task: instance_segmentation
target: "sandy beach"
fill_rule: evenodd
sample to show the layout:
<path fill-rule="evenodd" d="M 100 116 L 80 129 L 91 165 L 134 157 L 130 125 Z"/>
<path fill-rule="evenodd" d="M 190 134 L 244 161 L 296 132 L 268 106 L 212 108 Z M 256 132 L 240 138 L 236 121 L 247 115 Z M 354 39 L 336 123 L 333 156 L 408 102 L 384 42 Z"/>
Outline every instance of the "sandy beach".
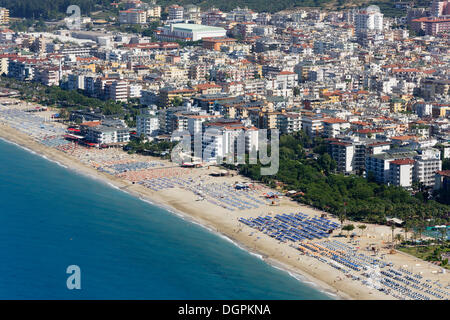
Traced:
<path fill-rule="evenodd" d="M 395 295 L 386 294 L 369 285 L 346 276 L 338 270 L 314 257 L 302 253 L 291 243 L 281 242 L 238 221 L 239 217 L 248 218 L 267 215 L 273 216 L 279 213 L 301 212 L 311 216 L 320 216 L 323 212 L 300 204 L 286 197 L 279 198 L 276 206 L 262 199 L 262 194 L 271 190 L 261 185 L 251 193 L 264 203 L 257 207 L 234 211 L 203 199 L 187 188 L 179 185 L 171 185 L 160 190 L 140 184 L 136 175 L 145 174 L 166 179 L 162 183 L 170 184 L 181 178 L 194 190 L 198 188 L 213 189 L 217 186 L 227 187 L 239 182 L 251 182 L 242 176 L 230 176 L 212 177 L 210 173 L 217 172 L 217 167 L 211 167 L 187 169 L 176 168 L 168 161 L 153 157 L 138 155 L 130 155 L 120 150 L 91 151 L 85 148 L 78 149 L 67 145 L 64 151 L 42 144 L 39 139 L 10 126 L 9 122 L 0 118 L 0 137 L 24 147 L 61 164 L 72 170 L 112 185 L 141 199 L 166 208 L 178 214 L 230 239 L 241 247 L 260 256 L 268 263 L 288 271 L 294 276 L 328 293 L 334 298 L 374 300 L 379 299 L 396 299 Z M 367 224 L 364 234 L 352 240 L 345 237 L 333 238 L 340 232 L 336 229 L 330 238 L 355 247 L 359 253 L 369 256 L 372 254 L 366 248 L 374 243 L 379 249 L 378 255 L 397 268 L 402 268 L 419 274 L 432 285 L 439 283 L 439 289 L 450 285 L 450 278 L 448 274 L 442 274 L 439 267 L 397 251 L 390 255 L 387 244 L 391 236 L 390 227 Z M 133 172 L 107 172 L 98 168 L 105 167 L 105 163 L 113 163 L 117 167 L 122 163 L 140 163 L 142 162 L 152 162 L 152 167 Z M 396 233 L 403 233 L 402 229 L 397 229 Z M 64 127 L 58 123 L 54 125 Z M 332 221 L 339 222 L 335 219 L 331 218 Z M 236 197 L 241 196 L 236 192 Z"/>

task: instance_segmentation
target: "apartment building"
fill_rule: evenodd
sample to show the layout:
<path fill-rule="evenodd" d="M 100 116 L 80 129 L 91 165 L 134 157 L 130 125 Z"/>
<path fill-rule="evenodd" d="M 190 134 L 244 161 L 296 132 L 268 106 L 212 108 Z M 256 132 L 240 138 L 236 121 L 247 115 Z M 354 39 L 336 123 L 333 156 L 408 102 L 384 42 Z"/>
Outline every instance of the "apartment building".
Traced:
<path fill-rule="evenodd" d="M 130 136 L 129 132 L 127 128 L 119 127 L 114 127 L 102 125 L 90 127 L 87 130 L 87 134 L 86 136 L 87 140 L 100 146 L 105 145 L 124 144 L 129 142 Z"/>
<path fill-rule="evenodd" d="M 40 66 L 42 67 L 36 67 L 35 70 L 34 80 L 39 82 L 47 86 L 58 86 L 60 82 L 60 72 L 58 68 L 56 67 L 44 66 Z"/>
<path fill-rule="evenodd" d="M 205 124 L 205 130 L 202 143 L 202 156 L 204 161 L 209 162 L 218 162 L 225 158 L 230 159 L 232 156 L 235 162 L 236 160 L 236 155 L 243 156 L 242 152 L 249 153 L 253 151 L 258 151 L 258 129 L 254 127 L 246 127 L 238 121 L 234 121 L 222 121 L 212 122 Z"/>
<path fill-rule="evenodd" d="M 168 107 L 173 100 L 177 97 L 181 99 L 183 98 L 187 98 L 191 97 L 195 94 L 195 90 L 193 89 L 188 88 L 178 89 L 170 87 L 160 88 L 158 104 L 161 107 Z"/>
<path fill-rule="evenodd" d="M 382 153 L 373 155 L 367 155 L 365 163 L 366 176 L 368 177 L 372 175 L 374 179 L 378 182 L 387 184 L 390 183 L 390 162 L 395 160 L 402 159 L 411 159 L 418 154 L 416 151 L 404 150 L 388 150 Z"/>
<path fill-rule="evenodd" d="M 68 75 L 67 88 L 69 90 L 84 90 L 85 88 L 85 75 L 82 74 L 78 74 L 72 73 Z"/>
<path fill-rule="evenodd" d="M 356 14 L 355 19 L 355 29 L 356 33 L 367 33 L 368 31 L 372 31 L 381 32 L 383 29 L 383 14 L 378 10 L 363 10 Z"/>
<path fill-rule="evenodd" d="M 153 137 L 159 134 L 159 119 L 154 112 L 149 111 L 151 110 L 146 110 L 141 113 L 142 114 L 137 115 L 136 120 L 136 125 L 137 135 L 139 136 L 143 135 L 146 137 Z"/>
<path fill-rule="evenodd" d="M 434 186 L 435 182 L 435 176 L 436 172 L 442 170 L 442 162 L 440 159 L 440 149 L 431 149 L 418 150 L 418 155 L 414 157 L 415 162 L 414 169 L 414 179 L 424 184 L 425 186 L 430 187 Z"/>
<path fill-rule="evenodd" d="M 168 7 L 168 19 L 176 21 L 177 20 L 183 20 L 184 16 L 184 8 L 181 6 L 175 4 Z"/>
<path fill-rule="evenodd" d="M 400 186 L 406 188 L 411 188 L 413 180 L 413 170 L 415 161 L 407 158 L 408 159 L 400 159 L 394 160 L 389 163 L 389 183 L 396 186 Z"/>
<path fill-rule="evenodd" d="M 356 173 L 361 172 L 365 169 L 366 161 L 366 157 L 369 155 L 379 154 L 390 149 L 390 144 L 386 142 L 377 141 L 370 139 L 361 139 L 357 137 L 349 137 L 351 138 L 339 139 L 333 138 L 329 139 L 328 151 L 332 158 L 336 161 L 337 167 L 337 171 L 345 173 Z"/>
<path fill-rule="evenodd" d="M 190 134 L 193 135 L 198 134 L 203 132 L 203 125 L 205 122 L 212 121 L 216 120 L 220 118 L 220 115 L 202 114 L 198 114 L 194 115 L 186 115 L 185 118 L 187 121 L 187 128 Z"/>
<path fill-rule="evenodd" d="M 106 99 L 110 99 L 115 101 L 119 101 L 126 102 L 128 99 L 128 82 L 125 80 L 114 80 L 110 83 L 105 84 L 104 89 L 104 95 Z"/>
<path fill-rule="evenodd" d="M 323 122 L 323 118 L 304 117 L 303 116 L 301 120 L 302 124 L 302 128 L 306 133 L 308 136 L 312 137 L 321 136 L 323 132 L 324 126 Z"/>
<path fill-rule="evenodd" d="M 323 126 L 323 136 L 329 138 L 333 138 L 342 133 L 346 130 L 350 128 L 350 126 L 351 126 L 349 122 L 342 119 L 334 118 L 327 118 L 322 120 Z"/>
<path fill-rule="evenodd" d="M 4 8 L 0 8 L 0 25 L 2 25 L 9 24 L 10 20 L 9 9 Z"/>
<path fill-rule="evenodd" d="M 119 14 L 119 23 L 122 24 L 143 24 L 147 23 L 147 13 L 145 10 L 135 9 L 127 9 L 129 10 L 120 11 Z"/>
<path fill-rule="evenodd" d="M 292 133 L 300 131 L 301 129 L 302 122 L 301 121 L 301 115 L 296 113 L 281 113 L 277 114 L 277 127 L 280 131 L 280 133 L 285 134 L 292 134 Z"/>

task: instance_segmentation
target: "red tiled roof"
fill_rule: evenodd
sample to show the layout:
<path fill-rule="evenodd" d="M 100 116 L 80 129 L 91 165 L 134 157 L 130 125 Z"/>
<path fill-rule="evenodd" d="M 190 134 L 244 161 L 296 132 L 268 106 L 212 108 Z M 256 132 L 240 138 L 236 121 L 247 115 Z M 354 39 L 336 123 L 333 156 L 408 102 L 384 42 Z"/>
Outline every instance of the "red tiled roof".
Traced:
<path fill-rule="evenodd" d="M 371 133 L 380 133 L 385 131 L 382 129 L 361 129 L 356 131 L 358 133 L 366 134 Z"/>
<path fill-rule="evenodd" d="M 450 177 L 450 170 L 445 170 L 441 171 L 437 171 L 436 173 L 442 176 Z"/>
<path fill-rule="evenodd" d="M 294 72 L 288 71 L 282 71 L 278 74 L 281 75 L 285 75 L 296 74 Z"/>
<path fill-rule="evenodd" d="M 390 139 L 395 140 L 400 140 L 404 141 L 407 140 L 414 139 L 414 140 L 418 138 L 416 136 L 412 136 L 406 135 L 404 136 L 399 136 L 393 137 Z"/>
<path fill-rule="evenodd" d="M 407 164 L 411 165 L 414 164 L 415 161 L 412 159 L 400 159 L 392 161 L 390 163 L 398 165 L 409 165 Z"/>
<path fill-rule="evenodd" d="M 329 123 L 346 123 L 348 122 L 342 119 L 334 118 L 327 118 L 322 120 L 324 121 L 322 122 Z"/>

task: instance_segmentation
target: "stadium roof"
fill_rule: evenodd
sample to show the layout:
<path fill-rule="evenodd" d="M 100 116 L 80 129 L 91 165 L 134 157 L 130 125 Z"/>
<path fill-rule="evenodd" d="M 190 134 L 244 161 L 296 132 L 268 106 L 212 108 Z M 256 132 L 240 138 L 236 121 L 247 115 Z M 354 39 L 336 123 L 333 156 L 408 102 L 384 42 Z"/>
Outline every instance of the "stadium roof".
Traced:
<path fill-rule="evenodd" d="M 226 29 L 219 27 L 214 27 L 205 25 L 197 24 L 177 23 L 176 24 L 172 24 L 173 28 L 176 29 L 181 29 L 189 31 L 198 31 L 196 32 L 205 31 L 222 31 Z"/>

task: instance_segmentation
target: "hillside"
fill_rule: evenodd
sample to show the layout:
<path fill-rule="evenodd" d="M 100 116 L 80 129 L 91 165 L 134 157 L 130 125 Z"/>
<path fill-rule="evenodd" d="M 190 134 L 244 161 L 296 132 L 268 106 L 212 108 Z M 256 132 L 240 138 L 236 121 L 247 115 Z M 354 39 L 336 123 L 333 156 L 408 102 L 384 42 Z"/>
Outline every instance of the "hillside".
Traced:
<path fill-rule="evenodd" d="M 156 2 L 163 7 L 176 3 L 181 5 L 194 4 L 199 6 L 204 9 L 213 6 L 225 11 L 231 10 L 237 7 L 247 7 L 256 11 L 261 11 L 274 12 L 297 7 L 319 7 L 331 10 L 337 10 L 355 7 L 362 7 L 371 4 L 379 5 L 384 13 L 389 16 L 404 14 L 403 10 L 397 10 L 393 8 L 393 2 L 389 0 L 380 0 L 376 1 L 370 0 L 280 0 L 276 1 L 268 0 L 236 0 L 232 1 L 224 0 L 160 0 Z M 0 0 L 0 6 L 8 8 L 12 17 L 18 17 L 38 19 L 50 19 L 62 17 L 69 5 L 79 5 L 83 15 L 103 9 L 109 9 L 112 0 L 13 0 Z M 419 5 L 428 5 L 429 1 L 421 0 L 414 1 Z"/>
<path fill-rule="evenodd" d="M 109 6 L 112 1 L 110 0 L 12 0 L 0 0 L 0 7 L 9 8 L 11 17 L 16 17 L 47 20 L 48 19 L 59 18 L 64 15 L 69 5 L 76 5 L 80 6 L 82 14 L 86 14 L 99 9 Z"/>

